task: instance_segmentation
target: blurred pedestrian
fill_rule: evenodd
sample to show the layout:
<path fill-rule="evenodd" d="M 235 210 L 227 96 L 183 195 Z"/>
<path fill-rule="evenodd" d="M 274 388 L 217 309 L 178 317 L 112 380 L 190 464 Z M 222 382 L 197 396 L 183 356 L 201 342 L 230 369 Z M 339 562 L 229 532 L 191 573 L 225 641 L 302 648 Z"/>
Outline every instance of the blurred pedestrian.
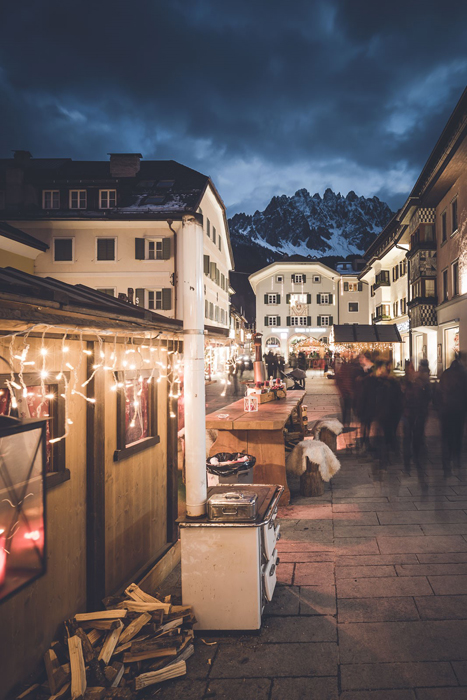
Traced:
<path fill-rule="evenodd" d="M 406 362 L 405 375 L 401 382 L 401 387 L 403 399 L 402 419 L 403 435 L 403 458 L 405 471 L 410 474 L 412 457 L 418 471 L 421 471 L 421 454 L 424 442 L 424 434 L 431 394 L 428 363 L 425 359 L 425 364 L 421 366 L 419 372 L 415 371 L 412 362 Z"/>
<path fill-rule="evenodd" d="M 461 467 L 461 457 L 464 427 L 467 409 L 467 372 L 457 357 L 449 368 L 445 370 L 441 376 L 437 390 L 436 403 L 439 413 L 441 428 L 442 454 L 442 462 L 445 475 L 450 475 L 452 463 L 456 469 Z"/>

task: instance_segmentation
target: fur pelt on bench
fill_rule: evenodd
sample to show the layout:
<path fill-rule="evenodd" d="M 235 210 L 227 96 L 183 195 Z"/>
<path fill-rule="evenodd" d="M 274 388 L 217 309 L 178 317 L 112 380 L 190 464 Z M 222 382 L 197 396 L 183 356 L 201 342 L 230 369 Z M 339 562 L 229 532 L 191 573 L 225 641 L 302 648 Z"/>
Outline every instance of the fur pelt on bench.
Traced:
<path fill-rule="evenodd" d="M 312 433 L 315 440 L 319 440 L 320 432 L 322 428 L 326 428 L 336 436 L 342 433 L 343 429 L 343 425 L 339 420 L 335 419 L 324 419 L 316 422 L 312 429 Z"/>
<path fill-rule="evenodd" d="M 340 463 L 330 448 L 322 442 L 318 440 L 306 439 L 298 443 L 288 457 L 286 467 L 287 471 L 295 475 L 299 476 L 306 471 L 306 458 L 319 465 L 319 470 L 323 481 L 329 482 L 332 477 L 340 468 Z"/>

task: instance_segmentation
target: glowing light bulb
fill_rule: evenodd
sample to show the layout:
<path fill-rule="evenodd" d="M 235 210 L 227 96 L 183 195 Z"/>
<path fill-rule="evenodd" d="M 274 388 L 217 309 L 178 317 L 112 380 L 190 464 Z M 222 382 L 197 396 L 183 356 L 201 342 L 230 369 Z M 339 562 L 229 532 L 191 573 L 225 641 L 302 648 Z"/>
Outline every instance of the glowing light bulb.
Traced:
<path fill-rule="evenodd" d="M 83 352 L 84 354 L 88 355 L 88 356 L 92 354 L 92 351 L 87 349 L 84 349 Z"/>
<path fill-rule="evenodd" d="M 61 371 L 60 373 L 56 375 L 56 379 L 59 380 L 61 380 L 63 375 L 62 375 Z"/>
<path fill-rule="evenodd" d="M 42 356 L 46 356 L 48 352 L 47 348 L 43 347 L 40 349 L 40 353 Z"/>
<path fill-rule="evenodd" d="M 64 353 L 68 353 L 69 352 L 69 348 L 68 346 L 64 346 L 62 349 L 63 354 Z"/>
<path fill-rule="evenodd" d="M 48 393 L 50 394 L 46 394 L 45 397 L 50 400 L 53 400 L 55 397 L 56 396 L 52 393 Z"/>
<path fill-rule="evenodd" d="M 117 385 L 115 384 L 111 386 L 110 389 L 112 391 L 116 391 L 117 389 Z"/>
<path fill-rule="evenodd" d="M 69 425 L 73 425 L 73 421 L 71 419 L 67 419 L 67 424 Z"/>

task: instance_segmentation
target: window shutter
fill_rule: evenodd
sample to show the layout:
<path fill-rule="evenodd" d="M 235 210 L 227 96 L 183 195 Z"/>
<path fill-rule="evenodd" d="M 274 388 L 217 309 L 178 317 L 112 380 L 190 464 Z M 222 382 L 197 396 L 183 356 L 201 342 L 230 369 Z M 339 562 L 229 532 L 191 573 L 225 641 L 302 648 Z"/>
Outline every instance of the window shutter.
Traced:
<path fill-rule="evenodd" d="M 163 288 L 162 291 L 162 309 L 165 310 L 170 310 L 172 307 L 172 289 L 170 288 Z"/>
<path fill-rule="evenodd" d="M 321 304 L 321 295 L 319 292 L 317 295 L 317 304 Z"/>
<path fill-rule="evenodd" d="M 162 259 L 166 260 L 170 259 L 171 253 L 171 240 L 169 237 L 165 237 L 162 241 Z"/>
<path fill-rule="evenodd" d="M 276 322 L 277 326 L 280 326 L 281 318 L 282 317 L 278 316 L 276 318 Z"/>
<path fill-rule="evenodd" d="M 304 274 L 303 273 L 302 278 L 303 283 L 306 283 L 306 275 Z"/>
<path fill-rule="evenodd" d="M 279 304 L 281 303 L 281 298 L 280 294 L 276 294 L 276 303 Z"/>
<path fill-rule="evenodd" d="M 210 271 L 210 259 L 209 255 L 204 255 L 204 273 L 207 275 L 209 275 Z"/>
<path fill-rule="evenodd" d="M 291 325 L 291 318 L 292 317 L 288 316 L 286 318 L 286 325 L 289 326 Z"/>
<path fill-rule="evenodd" d="M 266 294 L 268 293 L 264 294 L 264 302 L 267 306 L 268 302 L 268 294 Z"/>
<path fill-rule="evenodd" d="M 141 260 L 145 259 L 145 239 L 143 238 L 135 238 L 135 259 Z"/>
<path fill-rule="evenodd" d="M 349 286 L 348 282 L 344 282 L 343 285 L 343 290 L 344 292 L 348 292 L 349 290 Z"/>
<path fill-rule="evenodd" d="M 217 283 L 220 287 L 220 271 L 216 266 L 216 285 Z"/>
<path fill-rule="evenodd" d="M 317 318 L 317 326 L 321 326 L 321 318 L 319 315 Z"/>
<path fill-rule="evenodd" d="M 332 304 L 333 304 L 333 294 L 329 294 L 329 303 Z"/>
<path fill-rule="evenodd" d="M 363 288 L 363 286 L 362 282 L 358 282 L 358 291 L 361 292 Z"/>
<path fill-rule="evenodd" d="M 307 326 L 311 326 L 312 324 L 311 316 L 307 316 Z"/>
<path fill-rule="evenodd" d="M 291 295 L 292 294 L 288 293 L 286 295 L 286 303 L 289 304 L 290 304 L 290 301 Z"/>
<path fill-rule="evenodd" d="M 134 302 L 136 306 L 144 307 L 145 299 L 145 293 L 144 295 L 145 290 L 142 288 L 137 288 Z M 143 242 L 145 241 L 142 238 Z"/>
<path fill-rule="evenodd" d="M 213 281 L 215 281 L 216 275 L 216 264 L 213 262 L 211 262 L 210 265 L 210 276 Z"/>
<path fill-rule="evenodd" d="M 332 326 L 333 324 L 333 316 L 329 316 L 329 326 Z"/>
<path fill-rule="evenodd" d="M 307 295 L 307 304 L 311 304 L 312 302 L 312 296 L 309 292 Z"/>
<path fill-rule="evenodd" d="M 291 277 L 291 282 L 294 283 L 295 283 L 295 274 L 292 274 Z"/>
<path fill-rule="evenodd" d="M 264 325 L 267 327 L 269 325 L 269 321 L 268 316 L 265 316 L 264 319 Z"/>

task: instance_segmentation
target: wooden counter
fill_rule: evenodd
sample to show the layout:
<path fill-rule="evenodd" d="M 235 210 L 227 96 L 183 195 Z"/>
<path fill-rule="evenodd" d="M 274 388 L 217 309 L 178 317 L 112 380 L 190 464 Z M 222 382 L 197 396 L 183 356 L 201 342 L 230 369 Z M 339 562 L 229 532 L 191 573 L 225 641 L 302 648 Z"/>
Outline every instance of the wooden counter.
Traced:
<path fill-rule="evenodd" d="M 287 483 L 285 464 L 285 456 L 284 427 L 292 412 L 303 400 L 306 391 L 289 391 L 286 398 L 261 404 L 257 412 L 244 412 L 243 398 L 211 414 L 206 416 L 206 428 L 218 430 L 218 438 L 210 450 L 211 455 L 221 452 L 245 452 L 256 457 L 256 464 L 254 468 L 254 483 L 263 484 L 275 483 L 283 485 L 285 490 L 281 499 L 281 505 L 287 505 L 290 501 L 290 493 Z"/>

